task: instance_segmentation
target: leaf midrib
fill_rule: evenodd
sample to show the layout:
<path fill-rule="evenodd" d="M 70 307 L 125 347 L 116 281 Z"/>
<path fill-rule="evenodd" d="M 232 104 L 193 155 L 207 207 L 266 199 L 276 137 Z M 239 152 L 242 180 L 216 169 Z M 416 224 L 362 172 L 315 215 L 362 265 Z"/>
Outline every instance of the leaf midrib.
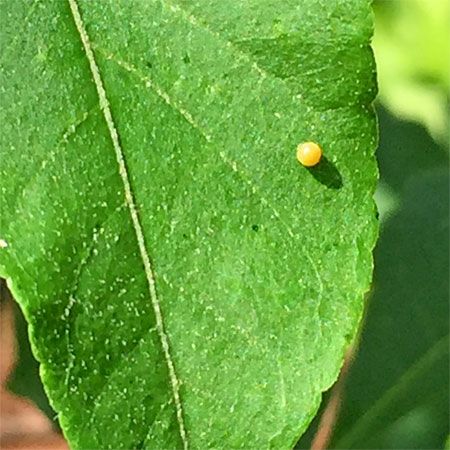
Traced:
<path fill-rule="evenodd" d="M 155 278 L 135 202 L 125 162 L 124 154 L 120 144 L 119 137 L 112 114 L 105 88 L 90 43 L 89 37 L 83 23 L 79 8 L 76 0 L 68 0 L 76 28 L 79 34 L 93 78 L 97 93 L 100 106 L 111 138 L 119 168 L 119 174 L 122 180 L 125 197 L 131 218 L 146 276 L 151 300 L 155 316 L 158 333 L 168 369 L 170 382 L 176 410 L 180 436 L 185 450 L 189 447 L 185 428 L 183 412 L 179 392 L 179 382 L 172 359 L 167 335 L 165 331 L 160 304 L 156 290 Z"/>

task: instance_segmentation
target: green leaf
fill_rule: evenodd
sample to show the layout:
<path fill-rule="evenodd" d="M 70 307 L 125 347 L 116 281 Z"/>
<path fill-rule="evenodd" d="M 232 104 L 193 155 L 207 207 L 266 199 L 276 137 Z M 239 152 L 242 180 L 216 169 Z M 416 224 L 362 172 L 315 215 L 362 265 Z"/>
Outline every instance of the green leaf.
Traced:
<path fill-rule="evenodd" d="M 391 2 L 379 0 L 374 2 L 376 30 L 373 43 L 378 65 L 378 76 L 380 88 L 380 98 L 391 111 L 403 118 L 423 124 L 443 145 L 447 146 L 449 132 L 448 107 L 450 83 L 450 72 L 448 64 L 442 64 L 442 56 L 450 53 L 450 42 L 448 38 L 448 31 L 450 24 L 450 3 L 445 0 L 434 0 L 430 2 L 418 0 L 399 1 Z M 418 58 L 418 54 L 423 56 Z"/>
<path fill-rule="evenodd" d="M 73 448 L 290 448 L 315 414 L 322 394 L 335 380 L 345 351 L 357 328 L 372 269 L 372 254 L 377 228 L 372 197 L 377 175 L 374 157 L 376 122 L 371 104 L 376 90 L 371 46 L 372 20 L 369 1 L 260 1 L 235 2 L 183 1 L 27 1 L 2 3 L 2 148 L 1 187 L 3 212 L 0 235 L 7 247 L 2 249 L 0 269 L 29 321 L 33 350 L 40 363 L 44 385 Z M 326 159 L 310 170 L 300 166 L 294 157 L 297 143 L 313 139 L 323 147 Z"/>
<path fill-rule="evenodd" d="M 382 225 L 380 239 L 375 254 L 374 288 L 367 313 L 367 318 L 361 340 L 360 349 L 349 375 L 334 439 L 329 448 L 356 449 L 400 449 L 442 449 L 448 434 L 449 413 L 448 404 L 449 376 L 448 334 L 449 296 L 448 270 L 449 224 L 448 159 L 444 148 L 437 147 L 421 127 L 395 120 L 381 110 L 379 115 L 381 134 L 379 156 L 381 179 L 402 194 L 399 210 Z"/>

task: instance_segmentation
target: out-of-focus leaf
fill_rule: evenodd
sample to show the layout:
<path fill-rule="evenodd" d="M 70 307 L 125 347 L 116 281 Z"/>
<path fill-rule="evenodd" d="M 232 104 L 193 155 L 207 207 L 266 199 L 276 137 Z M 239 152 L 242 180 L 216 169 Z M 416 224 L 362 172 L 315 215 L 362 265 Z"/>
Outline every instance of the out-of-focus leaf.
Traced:
<path fill-rule="evenodd" d="M 399 197 L 403 196 L 405 185 L 409 184 L 413 178 L 432 169 L 448 167 L 449 156 L 444 147 L 435 142 L 423 126 L 396 118 L 380 104 L 377 109 L 380 131 L 380 139 L 377 151 L 380 173 L 380 181 L 387 185 Z"/>
<path fill-rule="evenodd" d="M 447 167 L 448 163 L 448 154 L 443 147 L 437 144 L 422 126 L 415 123 L 400 120 L 391 114 L 383 106 L 378 105 L 377 109 L 380 129 L 380 140 L 377 155 L 380 171 L 380 180 L 375 196 L 380 216 L 380 220 L 384 221 L 387 217 L 397 210 L 401 203 L 405 184 L 415 177 L 431 169 Z"/>
<path fill-rule="evenodd" d="M 382 0 L 375 3 L 376 23 L 374 41 L 374 48 L 377 60 L 380 91 L 380 99 L 390 110 L 404 118 L 417 121 L 425 125 L 433 135 L 442 142 L 447 142 L 449 134 L 449 118 L 448 114 L 450 86 L 450 41 L 449 37 L 450 21 L 450 2 L 446 0 L 413 0 L 391 1 Z"/>

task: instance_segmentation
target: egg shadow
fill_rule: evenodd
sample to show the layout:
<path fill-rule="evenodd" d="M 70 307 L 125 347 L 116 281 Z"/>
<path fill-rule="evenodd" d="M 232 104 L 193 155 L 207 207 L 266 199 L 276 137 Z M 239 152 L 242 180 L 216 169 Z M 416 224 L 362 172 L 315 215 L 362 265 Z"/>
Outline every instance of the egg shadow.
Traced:
<path fill-rule="evenodd" d="M 329 160 L 323 156 L 319 164 L 313 167 L 308 167 L 307 169 L 316 180 L 320 183 L 326 186 L 331 189 L 338 189 L 342 188 L 343 184 L 342 176 L 341 175 L 334 164 Z"/>

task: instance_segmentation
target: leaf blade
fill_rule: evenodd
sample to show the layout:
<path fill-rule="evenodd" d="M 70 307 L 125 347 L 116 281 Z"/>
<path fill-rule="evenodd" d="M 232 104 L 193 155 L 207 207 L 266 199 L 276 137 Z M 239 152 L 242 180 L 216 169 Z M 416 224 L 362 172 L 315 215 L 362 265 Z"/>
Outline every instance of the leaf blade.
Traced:
<path fill-rule="evenodd" d="M 236 59 L 236 51 L 201 26 L 196 32 L 186 16 L 159 4 L 143 4 L 135 15 L 126 2 L 105 14 L 115 3 L 103 2 L 97 8 L 81 2 L 81 12 L 92 40 L 130 172 L 145 235 L 156 264 L 156 276 L 176 366 L 183 382 L 181 396 L 188 408 L 186 421 L 193 447 L 229 445 L 286 446 L 294 441 L 315 410 L 320 392 L 335 378 L 345 343 L 353 333 L 361 310 L 361 292 L 367 288 L 375 229 L 371 196 L 375 175 L 374 161 L 368 157 L 374 145 L 374 120 L 367 106 L 317 111 L 300 108 L 286 83 L 271 76 L 262 77 L 245 54 Z M 146 291 L 144 274 L 133 274 L 133 267 L 142 267 L 130 217 L 121 206 L 120 177 L 112 171 L 117 165 L 101 112 L 95 106 L 95 88 L 87 75 L 87 65 L 74 45 L 84 92 L 76 123 L 93 107 L 96 113 L 77 128 L 70 164 L 76 168 L 75 155 L 95 133 L 92 145 L 103 162 L 105 148 L 110 154 L 100 175 L 88 167 L 93 155 L 83 154 L 86 185 L 94 178 L 103 190 L 107 179 L 112 188 L 104 198 L 112 218 L 105 225 L 89 217 L 98 212 L 98 187 L 91 192 L 93 208 L 72 232 L 83 246 L 84 240 L 101 240 L 81 274 L 84 280 L 68 283 L 80 287 L 71 316 L 70 346 L 61 346 L 61 366 L 65 366 L 63 352 L 70 348 L 77 376 L 68 383 L 79 392 L 79 408 L 97 403 L 80 428 L 74 401 L 56 390 L 58 373 L 44 376 L 67 416 L 65 431 L 78 446 L 94 445 L 162 445 L 152 418 L 146 412 L 150 405 L 135 405 L 140 414 L 122 408 L 113 398 L 122 399 L 127 378 L 134 371 L 111 371 L 115 386 L 89 390 L 86 385 L 95 369 L 106 379 L 101 367 L 91 363 L 93 351 L 103 353 L 102 366 L 112 368 L 105 356 L 114 359 L 114 367 L 122 367 L 124 358 L 112 344 L 103 349 L 101 342 L 86 351 L 83 346 L 92 339 L 117 337 L 115 347 L 122 337 L 128 342 L 124 347 L 151 373 L 150 362 L 161 369 L 156 378 L 167 379 L 156 349 L 151 361 L 142 361 L 145 348 L 157 346 L 151 331 L 143 344 L 139 339 L 145 329 L 153 329 L 152 313 L 142 296 Z M 174 55 L 179 42 L 192 35 L 189 84 L 175 83 L 183 72 L 178 59 L 172 58 L 173 65 L 159 58 L 157 66 L 168 69 L 149 78 L 142 67 L 105 48 L 118 41 L 122 15 L 130 21 L 126 32 L 141 30 L 128 38 L 138 59 L 145 55 L 135 43 L 144 35 L 147 47 L 151 34 L 178 32 L 178 42 L 158 36 L 166 55 Z M 286 156 L 299 138 L 311 132 L 315 126 L 321 129 L 316 134 L 343 175 L 344 189 L 333 193 Z M 124 289 L 140 298 L 138 303 L 126 296 L 123 308 L 114 302 L 115 311 L 109 316 L 110 300 Z M 124 254 L 129 260 L 120 267 L 134 282 L 116 282 L 124 277 L 111 269 Z M 150 429 L 126 434 L 134 426 L 130 416 L 140 416 Z M 119 416 L 114 425 L 121 425 L 118 434 L 105 433 L 112 410 Z M 135 327 L 136 317 L 144 322 L 132 336 L 119 327 L 122 314 L 129 329 Z M 66 202 L 60 214 L 80 214 L 77 201 Z M 93 282 L 96 278 L 112 285 L 112 298 Z M 355 177 L 353 158 L 370 170 Z M 148 16 L 167 27 L 150 29 L 144 24 Z M 173 432 L 173 406 L 162 421 Z M 333 278 L 341 276 L 350 293 L 336 287 Z M 122 310 L 132 306 L 140 311 L 133 320 Z M 47 322 L 56 310 L 54 300 L 48 301 Z M 231 66 L 234 71 L 221 85 L 221 73 Z M 345 233 L 347 220 L 355 226 L 355 236 Z M 220 54 L 220 65 L 207 72 L 206 68 Z M 62 292 L 61 313 L 71 302 Z M 168 401 L 167 396 L 155 394 L 162 408 Z M 344 262 L 340 268 L 332 260 L 338 253 Z M 65 260 L 59 262 L 65 273 L 72 270 Z M 66 336 L 67 328 L 61 320 L 59 335 Z M 138 373 L 143 373 L 125 356 L 126 363 Z M 141 16 L 140 26 L 133 26 L 134 16 Z M 36 343 L 47 339 L 34 331 Z M 157 88 L 150 93 L 146 82 L 151 81 Z M 117 318 L 115 323 L 105 323 L 105 316 Z M 84 183 L 72 178 L 77 191 Z M 111 245 L 119 232 L 119 248 Z M 348 153 L 339 150 L 341 145 L 354 149 Z M 346 218 L 335 214 L 340 210 L 348 211 Z M 206 80 L 206 95 L 198 80 Z M 96 303 L 89 298 L 89 290 L 95 293 Z M 82 336 L 82 346 L 71 343 Z M 56 109 L 62 104 L 57 96 L 54 101 Z M 76 366 L 89 361 L 87 370 Z M 73 254 L 74 241 L 65 252 Z M 333 125 L 325 133 L 324 121 Z M 134 396 L 144 395 L 136 386 Z M 301 271 L 296 268 L 299 261 L 304 261 Z M 115 29 L 111 36 L 100 32 Z M 40 355 L 42 361 L 56 358 Z M 27 317 L 36 323 L 32 312 Z M 180 318 L 190 318 L 186 325 Z"/>

